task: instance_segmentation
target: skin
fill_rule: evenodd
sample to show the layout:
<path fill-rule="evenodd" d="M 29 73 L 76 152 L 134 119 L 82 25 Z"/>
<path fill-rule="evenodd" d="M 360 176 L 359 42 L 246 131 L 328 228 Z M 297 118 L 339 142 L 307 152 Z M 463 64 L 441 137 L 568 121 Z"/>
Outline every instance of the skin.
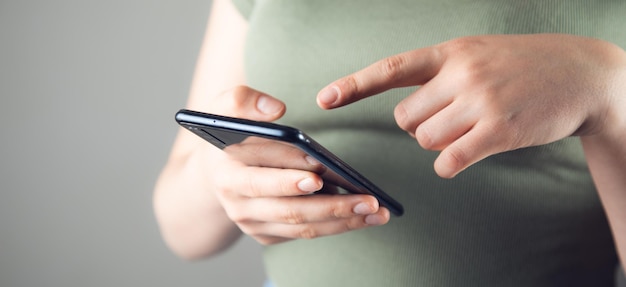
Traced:
<path fill-rule="evenodd" d="M 319 163 L 311 163 L 303 156 L 297 164 L 304 169 L 287 169 L 262 167 L 258 164 L 245 165 L 226 156 L 223 152 L 188 132 L 181 129 L 178 134 L 167 163 L 156 184 L 153 201 L 154 209 L 163 237 L 170 248 L 179 256 L 186 259 L 197 259 L 216 254 L 231 246 L 244 232 L 262 244 L 274 244 L 298 238 L 313 238 L 386 223 L 390 217 L 388 209 L 380 208 L 376 199 L 367 195 L 333 195 L 327 194 L 306 196 L 324 187 L 321 178 L 312 171 L 319 170 Z M 283 103 L 268 95 L 245 86 L 243 63 L 243 45 L 248 25 L 228 0 L 215 0 L 213 5 L 207 32 L 196 70 L 187 107 L 195 110 L 262 121 L 272 121 L 281 117 L 287 109 Z"/>
<path fill-rule="evenodd" d="M 591 173 L 609 219 L 621 259 L 626 260 L 626 143 L 626 53 L 620 48 L 607 42 L 575 36 L 551 34 L 547 35 L 497 35 L 460 38 L 431 47 L 407 52 L 384 59 L 362 70 L 331 83 L 318 94 L 318 104 L 325 109 L 337 108 L 393 88 L 421 85 L 419 89 L 398 104 L 393 113 L 398 125 L 413 136 L 424 149 L 442 151 L 434 163 L 434 169 L 441 177 L 451 178 L 487 156 L 520 148 L 546 144 L 571 136 L 580 136 Z"/>
<path fill-rule="evenodd" d="M 607 42 L 574 36 L 573 35 L 489 35 L 456 39 L 435 46 L 410 51 L 384 59 L 328 85 L 317 96 L 319 106 L 325 109 L 337 108 L 396 87 L 422 86 L 396 106 L 394 115 L 399 126 L 410 134 L 423 148 L 442 151 L 434 164 L 435 171 L 444 178 L 450 178 L 489 155 L 524 147 L 547 144 L 569 136 L 580 136 L 593 177 L 610 222 L 622 260 L 626 259 L 626 180 L 623 174 L 626 167 L 626 54 L 623 50 Z M 155 187 L 154 208 L 164 238 L 172 250 L 182 258 L 195 259 L 216 254 L 233 244 L 243 232 L 263 244 L 275 244 L 298 238 L 313 238 L 388 223 L 389 211 L 379 207 L 374 197 L 363 195 L 323 195 L 304 196 L 323 188 L 323 182 L 315 172 L 319 164 L 300 157 L 301 169 L 285 169 L 242 164 L 188 132 L 180 131 L 167 163 Z M 284 114 L 286 105 L 271 96 L 245 86 L 242 58 L 244 41 L 247 25 L 229 1 L 217 0 L 214 5 L 187 106 L 191 109 L 264 121 L 274 121 Z"/>

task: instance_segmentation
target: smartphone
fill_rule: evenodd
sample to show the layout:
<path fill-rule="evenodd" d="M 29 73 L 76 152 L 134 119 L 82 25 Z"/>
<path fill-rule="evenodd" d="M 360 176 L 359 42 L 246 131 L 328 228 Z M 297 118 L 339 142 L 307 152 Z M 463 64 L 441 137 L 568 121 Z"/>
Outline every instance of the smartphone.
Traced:
<path fill-rule="evenodd" d="M 322 164 L 322 169 L 316 170 L 325 182 L 325 187 L 328 183 L 349 193 L 369 194 L 378 199 L 380 205 L 386 207 L 394 216 L 401 216 L 404 210 L 402 205 L 350 166 L 300 130 L 292 127 L 268 122 L 263 122 L 223 116 L 182 109 L 176 113 L 175 119 L 178 124 L 246 164 L 268 167 L 289 168 L 300 169 L 298 162 L 303 161 L 290 160 L 297 156 L 302 159 L 306 154 Z"/>

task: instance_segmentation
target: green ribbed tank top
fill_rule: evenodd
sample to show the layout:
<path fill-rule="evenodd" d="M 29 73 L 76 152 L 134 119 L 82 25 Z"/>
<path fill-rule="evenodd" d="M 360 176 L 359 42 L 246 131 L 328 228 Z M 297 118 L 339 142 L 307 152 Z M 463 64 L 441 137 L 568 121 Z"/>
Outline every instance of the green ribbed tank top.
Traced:
<path fill-rule="evenodd" d="M 609 228 L 586 165 L 579 139 L 571 138 L 549 145 L 518 150 L 493 156 L 475 165 L 451 180 L 440 179 L 433 171 L 434 153 L 421 149 L 415 140 L 397 127 L 393 118 L 393 107 L 416 88 L 396 89 L 340 109 L 324 111 L 317 107 L 315 98 L 318 91 L 333 80 L 358 70 L 382 58 L 405 51 L 435 44 L 461 36 L 481 34 L 539 33 L 547 32 L 576 34 L 605 39 L 626 48 L 626 0 L 352 0 L 234 0 L 250 26 L 246 47 L 246 69 L 248 85 L 284 100 L 288 111 L 280 122 L 301 128 L 341 157 L 406 206 L 405 216 L 392 218 L 388 225 L 310 240 L 297 240 L 264 248 L 264 258 L 268 276 L 278 287 L 381 286 L 612 286 L 617 260 Z"/>

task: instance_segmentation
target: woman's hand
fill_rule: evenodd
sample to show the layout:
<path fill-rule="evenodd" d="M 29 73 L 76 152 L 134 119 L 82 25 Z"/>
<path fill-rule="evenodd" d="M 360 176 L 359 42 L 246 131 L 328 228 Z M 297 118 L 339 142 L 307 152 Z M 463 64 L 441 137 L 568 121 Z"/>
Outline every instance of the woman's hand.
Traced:
<path fill-rule="evenodd" d="M 306 195 L 322 187 L 322 180 L 313 171 L 317 164 L 300 159 L 303 169 L 271 168 L 242 164 L 188 131 L 181 129 L 172 148 L 169 158 L 158 179 L 154 192 L 153 205 L 160 230 L 167 244 L 173 252 L 184 259 L 198 259 L 214 255 L 231 246 L 244 231 L 263 244 L 272 244 L 295 238 L 311 238 L 386 223 L 389 219 L 389 211 L 379 207 L 375 197 L 364 195 Z M 248 26 L 247 22 L 229 0 L 217 0 L 212 3 L 211 13 L 198 61 L 187 105 L 189 109 L 262 121 L 272 121 L 281 117 L 286 110 L 283 103 L 269 96 L 246 87 L 231 88 L 245 83 L 244 49 Z"/>
<path fill-rule="evenodd" d="M 611 44 L 593 39 L 566 35 L 540 34 L 536 35 L 513 35 L 479 36 L 456 39 L 439 45 L 407 52 L 384 59 L 360 71 L 331 83 L 318 94 L 318 104 L 323 108 L 336 108 L 392 88 L 419 85 L 423 86 L 398 104 L 394 115 L 399 126 L 417 139 L 420 145 L 427 149 L 442 151 L 435 163 L 435 170 L 442 177 L 450 178 L 474 163 L 490 155 L 520 148 L 550 143 L 571 135 L 591 135 L 602 132 L 613 105 L 619 99 L 620 76 L 623 76 L 624 62 L 614 60 L 623 58 L 623 50 Z"/>
<path fill-rule="evenodd" d="M 618 46 L 598 40 L 568 35 L 541 34 L 529 35 L 476 36 L 457 39 L 435 46 L 407 52 L 384 59 L 362 70 L 331 83 L 318 94 L 318 104 L 323 108 L 336 108 L 396 87 L 422 85 L 419 89 L 398 104 L 394 113 L 398 125 L 415 137 L 423 148 L 442 151 L 435 162 L 435 170 L 442 177 L 451 178 L 474 163 L 490 155 L 520 148 L 545 144 L 573 135 L 580 136 L 589 168 L 610 224 L 621 261 L 626 259 L 626 144 L 626 52 Z"/>
<path fill-rule="evenodd" d="M 312 194 L 319 190 L 332 192 L 332 186 L 324 186 L 318 172 L 324 171 L 322 166 L 301 153 L 294 156 L 293 150 L 274 149 L 263 156 L 285 159 L 274 163 L 254 158 L 235 158 L 188 131 L 181 129 L 173 148 L 170 158 L 157 183 L 154 200 L 155 210 L 164 238 L 175 253 L 184 258 L 195 259 L 213 255 L 230 246 L 244 232 L 262 244 L 274 244 L 297 238 L 313 238 L 386 223 L 389 219 L 389 210 L 379 207 L 378 201 L 371 195 Z M 260 121 L 272 121 L 281 117 L 286 110 L 283 103 L 267 95 L 241 85 L 233 90 L 200 99 L 208 103 L 203 108 L 197 104 L 192 106 L 205 112 Z M 252 141 L 245 144 L 260 145 Z"/>
<path fill-rule="evenodd" d="M 389 219 L 389 212 L 384 208 L 380 208 L 376 199 L 368 195 L 346 195 L 312 194 L 322 189 L 323 181 L 316 172 L 323 170 L 323 166 L 304 154 L 289 149 L 273 148 L 269 157 L 282 160 L 277 162 L 269 158 L 265 161 L 256 159 L 250 160 L 243 158 L 236 159 L 221 151 L 202 158 L 212 162 L 204 172 L 206 190 L 215 194 L 228 217 L 244 232 L 263 244 L 272 244 L 298 238 L 313 238 L 386 223 Z M 281 117 L 285 110 L 283 103 L 265 94 L 246 87 L 238 87 L 220 98 L 209 112 L 230 116 L 242 117 L 254 120 L 271 121 Z M 269 145 L 252 141 L 246 145 Z M 207 143 L 203 143 L 204 148 L 216 149 Z"/>

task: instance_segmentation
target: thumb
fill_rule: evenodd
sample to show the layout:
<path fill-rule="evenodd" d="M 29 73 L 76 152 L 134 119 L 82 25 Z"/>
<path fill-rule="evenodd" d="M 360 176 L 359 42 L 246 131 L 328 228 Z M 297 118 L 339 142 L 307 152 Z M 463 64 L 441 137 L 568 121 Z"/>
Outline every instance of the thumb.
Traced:
<path fill-rule="evenodd" d="M 279 100 L 269 95 L 246 86 L 239 86 L 224 93 L 220 98 L 215 101 L 211 108 L 212 112 L 220 115 L 243 118 L 251 120 L 264 121 L 273 121 L 279 118 L 285 113 L 286 109 L 285 104 Z"/>

